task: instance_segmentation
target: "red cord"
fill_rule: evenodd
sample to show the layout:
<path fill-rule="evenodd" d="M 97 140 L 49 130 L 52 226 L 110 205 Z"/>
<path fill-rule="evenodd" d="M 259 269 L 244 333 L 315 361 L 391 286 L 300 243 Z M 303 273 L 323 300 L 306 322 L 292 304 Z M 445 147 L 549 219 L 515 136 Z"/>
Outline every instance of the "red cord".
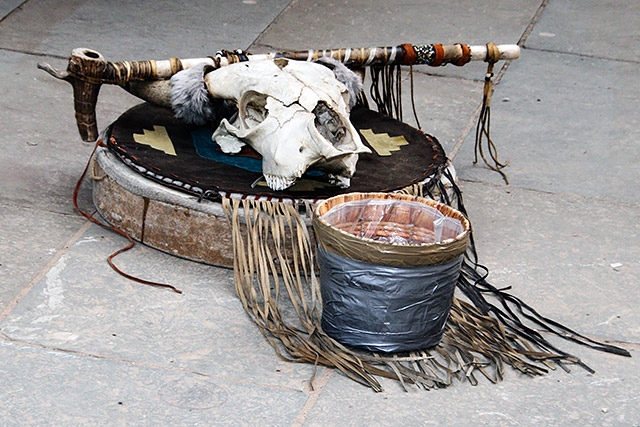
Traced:
<path fill-rule="evenodd" d="M 134 247 L 135 243 L 132 237 L 122 230 L 100 221 L 80 208 L 78 204 L 78 192 L 91 164 L 91 161 L 98 147 L 104 145 L 102 140 L 99 138 L 95 145 L 83 172 L 75 186 L 73 194 L 73 203 L 78 212 L 90 221 L 96 224 L 115 232 L 128 239 L 129 244 L 111 254 L 107 259 L 107 261 L 113 270 L 124 277 L 133 281 L 143 284 L 156 287 L 168 288 L 177 293 L 182 294 L 182 291 L 171 285 L 149 281 L 135 277 L 126 273 L 121 270 L 114 264 L 113 259 L 118 255 Z"/>

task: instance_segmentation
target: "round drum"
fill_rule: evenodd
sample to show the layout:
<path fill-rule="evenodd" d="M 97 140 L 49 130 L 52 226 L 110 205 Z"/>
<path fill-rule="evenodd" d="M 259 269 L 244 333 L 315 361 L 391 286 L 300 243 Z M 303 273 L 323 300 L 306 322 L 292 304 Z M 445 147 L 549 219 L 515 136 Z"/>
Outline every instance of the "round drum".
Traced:
<path fill-rule="evenodd" d="M 373 154 L 361 154 L 349 188 L 342 189 L 329 184 L 327 177 L 319 171 L 311 169 L 291 187 L 283 191 L 274 191 L 268 188 L 262 177 L 260 155 L 247 146 L 237 155 L 225 155 L 211 139 L 212 128 L 190 126 L 175 118 L 170 110 L 144 103 L 127 111 L 103 132 L 102 138 L 107 147 L 98 151 L 93 164 L 93 194 L 95 207 L 109 223 L 125 231 L 140 242 L 175 255 L 217 266 L 232 267 L 233 260 L 230 228 L 219 202 L 222 197 L 280 201 L 304 206 L 304 202 L 315 202 L 341 194 L 356 192 L 391 192 L 426 182 L 447 163 L 446 155 L 437 139 L 399 121 L 365 108 L 352 110 L 350 119 Z"/>

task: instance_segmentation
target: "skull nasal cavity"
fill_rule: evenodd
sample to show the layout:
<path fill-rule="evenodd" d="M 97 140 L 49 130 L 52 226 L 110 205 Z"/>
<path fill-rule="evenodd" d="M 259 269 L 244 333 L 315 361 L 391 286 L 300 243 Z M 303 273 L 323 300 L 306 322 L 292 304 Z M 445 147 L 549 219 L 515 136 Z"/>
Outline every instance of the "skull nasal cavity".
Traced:
<path fill-rule="evenodd" d="M 346 136 L 346 129 L 340 119 L 340 116 L 334 111 L 324 102 L 320 100 L 312 112 L 315 116 L 315 123 L 316 127 L 322 136 L 334 145 L 340 142 Z"/>

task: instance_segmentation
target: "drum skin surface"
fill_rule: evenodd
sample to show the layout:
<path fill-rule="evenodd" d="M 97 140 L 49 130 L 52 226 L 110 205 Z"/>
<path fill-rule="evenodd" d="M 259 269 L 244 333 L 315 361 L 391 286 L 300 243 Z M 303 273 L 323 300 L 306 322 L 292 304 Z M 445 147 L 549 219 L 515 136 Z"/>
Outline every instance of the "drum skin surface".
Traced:
<path fill-rule="evenodd" d="M 126 232 L 137 241 L 171 254 L 204 263 L 224 267 L 233 267 L 233 252 L 230 227 L 220 202 L 221 197 L 281 201 L 285 203 L 315 202 L 340 194 L 355 192 L 390 192 L 423 182 L 448 162 L 445 153 L 437 139 L 406 124 L 368 109 L 360 108 L 352 112 L 350 119 L 373 154 L 360 154 L 356 172 L 347 190 L 328 184 L 328 178 L 320 171 L 311 170 L 286 191 L 272 191 L 261 179 L 261 157 L 248 147 L 238 155 L 225 155 L 211 139 L 212 129 L 187 125 L 173 117 L 169 110 L 145 103 L 134 107 L 122 114 L 102 135 L 107 147 L 99 149 L 92 163 L 94 206 L 108 223 Z"/>

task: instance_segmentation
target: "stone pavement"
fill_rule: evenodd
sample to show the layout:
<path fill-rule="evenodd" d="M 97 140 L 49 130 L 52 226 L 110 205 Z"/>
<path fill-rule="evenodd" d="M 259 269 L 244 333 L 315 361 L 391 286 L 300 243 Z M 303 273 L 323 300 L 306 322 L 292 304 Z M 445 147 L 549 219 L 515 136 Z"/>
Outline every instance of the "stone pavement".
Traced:
<path fill-rule="evenodd" d="M 640 3 L 635 0 L 532 0 L 390 2 L 365 0 L 322 2 L 307 0 L 186 1 L 0 0 L 0 147 L 0 412 L 0 425 L 68 426 L 89 425 L 559 425 L 640 426 L 640 294 L 637 289 L 640 276 L 640 74 L 636 48 L 640 43 Z M 479 45 L 489 41 L 523 44 L 522 57 L 505 68 L 492 103 L 492 133 L 503 159 L 509 159 L 507 187 L 495 173 L 473 164 L 473 125 L 482 93 L 483 64 L 416 70 L 416 99 L 423 129 L 437 136 L 456 164 L 482 262 L 490 268 L 492 283 L 504 286 L 549 317 L 593 337 L 614 342 L 632 351 L 632 359 L 609 355 L 565 342 L 562 347 L 580 357 L 597 372 L 591 375 L 579 368 L 531 379 L 510 370 L 498 385 L 483 381 L 475 387 L 461 381 L 444 390 L 404 392 L 394 381 L 383 381 L 384 393 L 374 393 L 330 369 L 319 368 L 311 388 L 312 367 L 281 362 L 246 315 L 234 294 L 231 271 L 175 258 L 139 244 L 117 261 L 130 274 L 179 285 L 185 292 L 181 295 L 133 283 L 111 271 L 104 258 L 124 244 L 121 237 L 86 221 L 74 211 L 70 195 L 93 147 L 77 137 L 70 86 L 35 68 L 41 60 L 63 69 L 72 48 L 89 46 L 113 61 L 204 56 L 223 48 L 248 48 L 252 51 L 459 42 Z M 139 101 L 116 87 L 103 86 L 98 105 L 98 121 L 102 128 Z M 80 192 L 83 206 L 90 206 L 90 189 Z"/>

